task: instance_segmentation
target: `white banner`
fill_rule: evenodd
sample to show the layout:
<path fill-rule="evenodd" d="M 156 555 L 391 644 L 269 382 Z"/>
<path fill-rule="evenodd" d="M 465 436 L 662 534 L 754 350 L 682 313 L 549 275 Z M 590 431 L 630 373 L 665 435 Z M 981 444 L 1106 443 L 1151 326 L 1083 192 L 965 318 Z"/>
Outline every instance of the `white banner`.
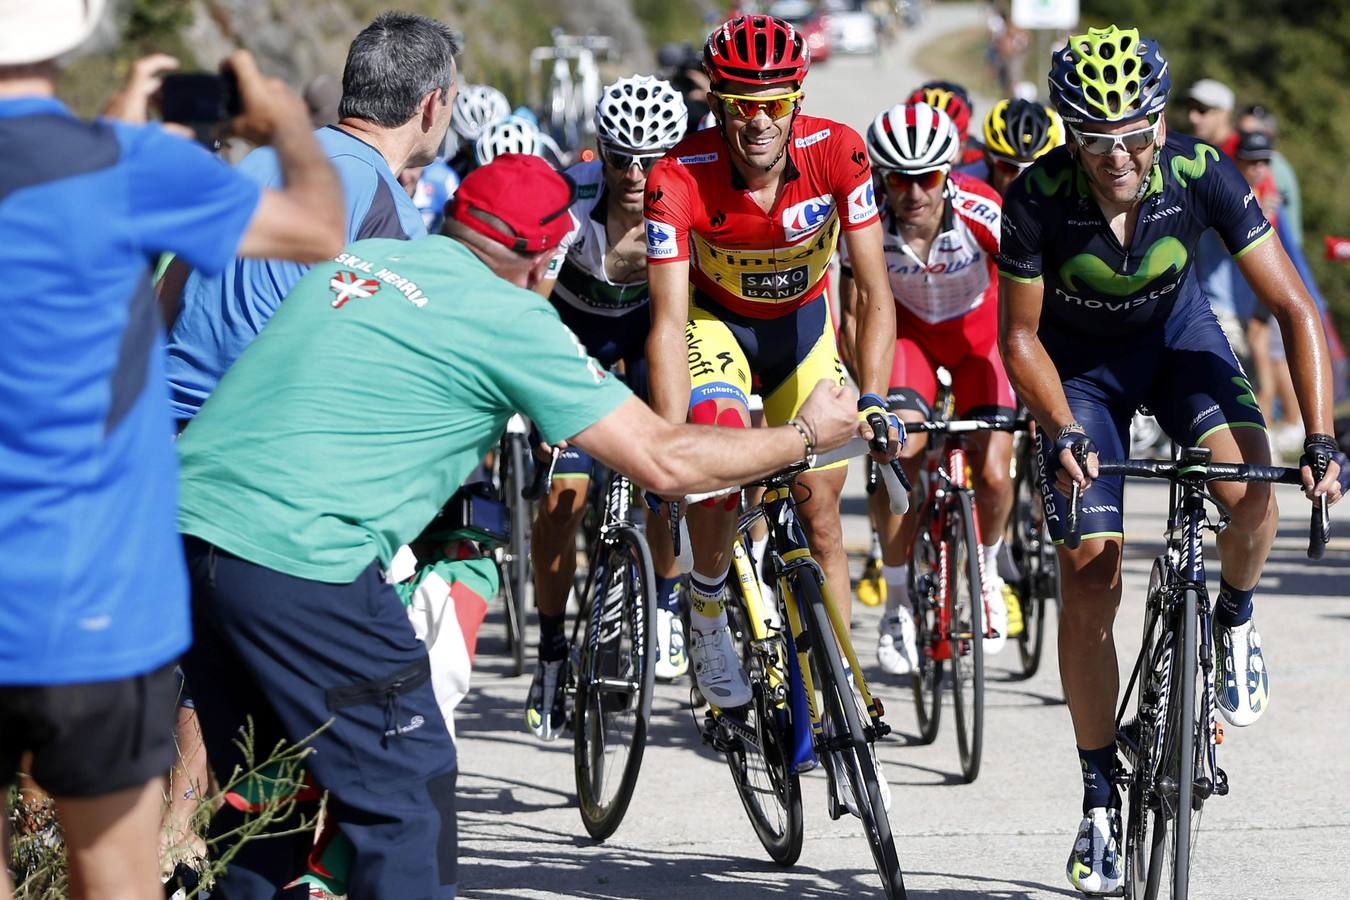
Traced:
<path fill-rule="evenodd" d="M 1043 29 L 1060 31 L 1076 28 L 1079 22 L 1079 0 L 1013 0 L 1011 12 L 1013 24 L 1019 28 L 1028 30 Z"/>

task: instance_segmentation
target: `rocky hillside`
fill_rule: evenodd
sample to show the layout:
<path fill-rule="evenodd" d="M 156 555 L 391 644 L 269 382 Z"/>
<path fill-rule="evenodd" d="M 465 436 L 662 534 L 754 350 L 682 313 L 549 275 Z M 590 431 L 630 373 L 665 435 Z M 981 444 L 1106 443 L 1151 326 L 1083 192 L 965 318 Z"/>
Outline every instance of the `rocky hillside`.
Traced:
<path fill-rule="evenodd" d="M 586 0 L 577 4 L 544 0 L 232 0 L 112 0 L 113 11 L 94 52 L 70 64 L 62 88 L 70 103 L 86 112 L 95 109 L 125 71 L 128 60 L 145 51 L 166 50 L 179 56 L 187 67 L 210 67 L 236 46 L 246 47 L 258 56 L 264 69 L 298 86 L 319 73 L 340 74 L 347 44 L 360 27 L 384 9 L 399 9 L 440 18 L 465 36 L 462 65 L 466 79 L 489 81 L 505 89 L 518 103 L 526 100 L 529 50 L 548 43 L 555 27 L 574 34 L 603 34 L 612 38 L 621 57 L 612 63 L 616 71 L 643 71 L 653 66 L 654 48 L 666 40 L 697 39 L 705 32 L 704 17 L 721 5 L 714 0 Z"/>

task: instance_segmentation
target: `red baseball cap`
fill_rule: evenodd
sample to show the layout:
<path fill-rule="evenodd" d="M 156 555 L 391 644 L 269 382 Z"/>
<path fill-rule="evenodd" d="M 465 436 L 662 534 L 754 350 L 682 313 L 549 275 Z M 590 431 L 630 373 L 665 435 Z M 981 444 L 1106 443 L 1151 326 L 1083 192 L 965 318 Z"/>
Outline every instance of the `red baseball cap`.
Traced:
<path fill-rule="evenodd" d="M 567 214 L 576 197 L 576 184 L 555 170 L 540 157 L 526 154 L 504 154 L 466 176 L 447 207 L 447 216 L 522 254 L 538 252 L 556 247 L 572 228 L 573 219 Z M 475 210 L 495 216 L 512 229 L 509 233 L 473 214 Z"/>

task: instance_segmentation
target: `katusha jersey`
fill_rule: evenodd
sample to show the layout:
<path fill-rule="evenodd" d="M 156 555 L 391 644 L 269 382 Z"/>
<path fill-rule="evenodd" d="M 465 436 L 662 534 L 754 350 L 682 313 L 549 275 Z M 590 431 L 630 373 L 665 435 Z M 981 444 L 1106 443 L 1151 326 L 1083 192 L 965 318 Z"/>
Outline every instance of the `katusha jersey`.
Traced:
<path fill-rule="evenodd" d="M 657 163 L 648 179 L 645 209 L 649 265 L 689 259 L 693 287 L 730 311 L 754 318 L 775 318 L 788 314 L 822 294 L 840 230 L 853 230 L 876 223 L 878 215 L 869 161 L 859 135 L 852 129 L 834 121 L 798 114 L 792 124 L 781 193 L 768 214 L 759 207 L 729 157 L 730 152 L 719 128 L 705 129 L 686 138 Z"/>
<path fill-rule="evenodd" d="M 994 258 L 999 249 L 1000 223 L 1000 201 L 996 192 L 983 182 L 959 173 L 952 173 L 949 178 L 941 229 L 930 248 L 926 259 L 921 259 L 902 237 L 891 211 L 883 203 L 882 216 L 886 264 L 892 292 L 899 307 L 926 323 L 935 324 L 958 319 L 986 304 L 993 306 L 997 299 Z M 846 275 L 852 273 L 846 246 L 841 253 L 841 264 Z"/>
<path fill-rule="evenodd" d="M 577 200 L 570 209 L 575 224 L 556 249 L 545 276 L 556 280 L 552 296 L 581 311 L 601 316 L 622 316 L 645 304 L 649 298 L 645 271 L 637 272 L 631 281 L 613 281 L 605 269 L 605 258 L 610 249 L 607 227 L 606 187 L 600 160 L 573 165 L 565 173 L 577 184 Z"/>
<path fill-rule="evenodd" d="M 1198 302 L 1208 308 L 1193 271 L 1195 248 L 1203 232 L 1214 227 L 1229 251 L 1239 257 L 1273 233 L 1255 196 L 1234 163 L 1213 146 L 1189 137 L 1169 135 L 1155 162 L 1131 244 L 1126 249 L 1113 234 L 1087 184 L 1087 178 L 1064 146 L 1050 151 L 1013 182 L 1004 198 L 1001 253 L 998 260 L 1001 277 L 1030 283 L 1045 282 L 1042 321 L 1069 331 L 1112 338 L 1145 330 Z"/>

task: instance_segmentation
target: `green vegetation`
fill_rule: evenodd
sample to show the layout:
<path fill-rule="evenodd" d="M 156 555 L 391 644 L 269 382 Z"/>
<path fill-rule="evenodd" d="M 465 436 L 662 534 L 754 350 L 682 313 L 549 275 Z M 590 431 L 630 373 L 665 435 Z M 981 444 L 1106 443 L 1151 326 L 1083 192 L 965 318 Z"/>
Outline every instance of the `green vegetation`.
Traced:
<path fill-rule="evenodd" d="M 999 96 L 999 88 L 989 67 L 983 64 L 989 43 L 989 33 L 985 26 L 979 25 L 948 34 L 919 48 L 915 58 L 916 68 L 932 79 L 948 80 L 962 85 L 975 96 L 994 97 Z M 976 118 L 971 127 L 977 131 L 987 110 L 976 108 Z M 896 86 L 906 91 L 918 86 L 918 84 Z M 904 97 L 898 96 L 897 102 Z"/>
<path fill-rule="evenodd" d="M 1085 25 L 1130 24 L 1159 41 L 1170 67 L 1176 97 L 1197 78 L 1214 77 L 1232 86 L 1238 95 L 1238 104 L 1260 103 L 1272 109 L 1280 119 L 1279 149 L 1288 157 L 1298 173 L 1302 189 L 1305 236 L 1304 249 L 1343 337 L 1350 337 L 1350 265 L 1324 262 L 1323 235 L 1350 235 L 1350 194 L 1332 188 L 1344 177 L 1341 171 L 1350 156 L 1350 77 L 1350 15 L 1343 0 L 1189 0 L 1185 3 L 1158 4 L 1152 0 L 1083 0 Z M 1175 103 L 1171 126 L 1188 130 L 1179 104 Z"/>

